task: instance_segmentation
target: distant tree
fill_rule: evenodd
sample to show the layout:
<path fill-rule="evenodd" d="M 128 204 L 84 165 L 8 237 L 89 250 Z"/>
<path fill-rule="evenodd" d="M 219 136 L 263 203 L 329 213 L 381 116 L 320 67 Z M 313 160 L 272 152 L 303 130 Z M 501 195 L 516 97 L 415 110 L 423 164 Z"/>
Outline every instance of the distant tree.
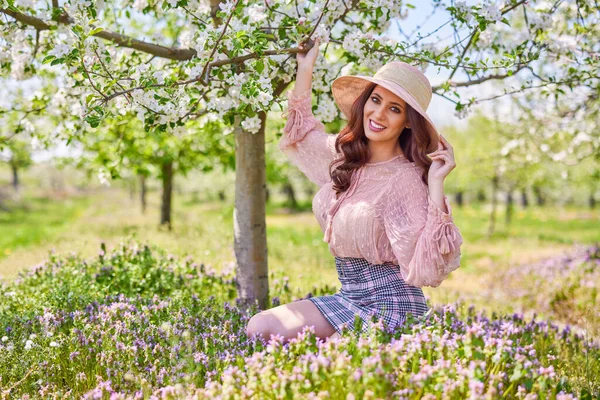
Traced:
<path fill-rule="evenodd" d="M 11 169 L 12 179 L 12 185 L 15 191 L 18 192 L 21 184 L 20 179 L 20 172 L 32 165 L 31 150 L 27 142 L 16 139 L 10 141 L 5 150 L 5 155 L 1 156 Z"/>
<path fill-rule="evenodd" d="M 96 166 L 98 173 L 98 177 L 102 183 L 108 184 L 110 179 L 118 179 L 125 169 L 142 178 L 142 208 L 145 208 L 145 180 L 150 177 L 159 179 L 162 186 L 160 224 L 170 228 L 172 224 L 172 199 L 175 175 L 179 174 L 186 175 L 190 170 L 210 171 L 217 165 L 232 169 L 234 164 L 234 151 L 233 136 L 223 134 L 224 126 L 219 122 L 207 121 L 201 125 L 201 120 L 193 121 L 173 131 L 170 135 L 166 135 L 157 127 L 145 131 L 141 122 L 129 115 L 116 116 L 114 121 L 96 129 L 93 134 L 79 136 L 77 140 L 85 152 L 76 162 L 81 167 Z M 198 130 L 204 134 L 198 135 Z"/>

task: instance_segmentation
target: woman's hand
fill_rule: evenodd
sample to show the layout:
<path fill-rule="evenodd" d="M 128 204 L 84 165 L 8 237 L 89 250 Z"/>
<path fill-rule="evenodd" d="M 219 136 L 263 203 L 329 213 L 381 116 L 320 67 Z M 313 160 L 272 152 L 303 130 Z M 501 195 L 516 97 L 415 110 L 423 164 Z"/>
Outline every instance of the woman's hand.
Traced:
<path fill-rule="evenodd" d="M 428 182 L 437 181 L 442 182 L 445 178 L 456 166 L 454 158 L 453 148 L 444 137 L 440 134 L 440 140 L 438 143 L 438 149 L 432 153 L 426 154 L 433 160 L 428 173 Z"/>
<path fill-rule="evenodd" d="M 314 41 L 310 40 L 308 41 L 309 45 L 312 41 L 313 46 L 308 52 L 304 53 L 304 49 L 307 47 L 303 42 L 299 43 L 298 47 L 301 51 L 296 54 L 296 58 L 298 65 L 298 69 L 313 70 L 316 59 L 319 53 L 319 47 L 320 39 L 316 38 Z"/>

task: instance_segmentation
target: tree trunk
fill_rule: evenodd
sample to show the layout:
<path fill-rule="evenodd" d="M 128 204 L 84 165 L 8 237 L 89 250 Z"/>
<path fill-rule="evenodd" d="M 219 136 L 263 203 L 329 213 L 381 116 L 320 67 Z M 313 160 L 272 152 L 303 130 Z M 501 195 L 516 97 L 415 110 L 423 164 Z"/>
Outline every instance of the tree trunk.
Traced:
<path fill-rule="evenodd" d="M 596 205 L 596 201 L 595 199 L 594 192 L 591 192 L 589 198 L 589 205 L 590 209 L 594 209 Z"/>
<path fill-rule="evenodd" d="M 529 204 L 528 196 L 527 193 L 526 189 L 522 189 L 521 193 L 522 203 L 522 207 L 524 208 L 528 208 Z"/>
<path fill-rule="evenodd" d="M 219 192 L 218 190 L 218 197 L 221 202 L 224 202 L 226 199 L 226 195 L 224 190 L 220 190 Z"/>
<path fill-rule="evenodd" d="M 147 201 L 146 197 L 147 191 L 146 180 L 146 176 L 144 175 L 140 175 L 140 191 L 141 209 L 143 214 L 147 213 L 146 212 L 147 206 Z"/>
<path fill-rule="evenodd" d="M 130 200 L 134 200 L 137 188 L 136 189 L 136 184 L 135 179 L 127 179 L 126 183 L 127 182 L 129 189 Z"/>
<path fill-rule="evenodd" d="M 20 183 L 19 180 L 18 169 L 15 164 L 11 164 L 11 166 L 13 178 L 12 184 L 15 191 L 18 192 L 19 190 Z"/>
<path fill-rule="evenodd" d="M 242 130 L 239 124 L 239 119 L 236 119 L 235 137 L 236 145 L 236 169 L 234 221 L 234 249 L 236 257 L 236 285 L 238 293 L 238 308 L 246 310 L 257 301 L 261 310 L 266 309 L 268 298 L 268 268 L 266 226 L 266 175 L 265 152 L 265 129 L 266 117 L 265 112 L 258 113 L 261 123 L 261 129 L 254 134 Z"/>
<path fill-rule="evenodd" d="M 306 187 L 305 191 L 304 191 L 306 195 L 310 198 L 314 198 L 313 197 L 315 193 L 314 187 L 312 185 L 307 187 Z"/>
<path fill-rule="evenodd" d="M 477 201 L 480 203 L 482 203 L 486 201 L 486 197 L 485 192 L 483 189 L 480 189 L 477 194 Z"/>
<path fill-rule="evenodd" d="M 545 202 L 545 200 L 543 196 L 543 194 L 539 186 L 538 187 L 537 185 L 533 187 L 533 190 L 535 194 L 536 200 L 536 204 L 539 206 L 543 206 Z"/>
<path fill-rule="evenodd" d="M 161 225 L 166 225 L 170 231 L 172 226 L 171 219 L 171 205 L 173 185 L 173 165 L 172 161 L 162 163 L 162 193 L 161 216 Z"/>
<path fill-rule="evenodd" d="M 283 190 L 287 197 L 288 206 L 293 209 L 297 209 L 297 201 L 295 196 L 295 192 L 293 186 L 289 182 L 285 184 L 284 183 Z"/>
<path fill-rule="evenodd" d="M 458 191 L 455 196 L 455 200 L 458 206 L 458 207 L 462 208 L 464 204 L 464 192 L 462 191 Z"/>
<path fill-rule="evenodd" d="M 514 206 L 514 201 L 512 189 L 507 192 L 506 209 L 505 222 L 507 226 L 510 224 L 512 217 Z"/>
<path fill-rule="evenodd" d="M 265 198 L 266 203 L 268 203 L 270 199 L 270 191 L 268 187 L 265 190 L 266 193 L 265 194 L 266 197 Z"/>
<path fill-rule="evenodd" d="M 490 221 L 488 229 L 488 236 L 490 236 L 494 233 L 495 229 L 495 220 L 497 204 L 497 192 L 499 184 L 499 178 L 496 173 L 492 179 L 492 194 L 491 198 L 492 204 L 492 208 L 490 216 Z"/>

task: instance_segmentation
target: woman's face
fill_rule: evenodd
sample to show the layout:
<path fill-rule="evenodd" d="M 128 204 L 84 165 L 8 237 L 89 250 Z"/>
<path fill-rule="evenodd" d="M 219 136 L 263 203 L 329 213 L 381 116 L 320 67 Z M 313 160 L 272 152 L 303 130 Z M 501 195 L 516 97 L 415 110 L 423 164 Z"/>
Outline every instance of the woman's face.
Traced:
<path fill-rule="evenodd" d="M 397 140 L 404 129 L 408 125 L 408 121 L 406 111 L 406 102 L 398 96 L 377 84 L 371 95 L 365 104 L 364 109 L 364 120 L 363 122 L 365 134 L 369 140 L 378 141 L 390 141 Z"/>

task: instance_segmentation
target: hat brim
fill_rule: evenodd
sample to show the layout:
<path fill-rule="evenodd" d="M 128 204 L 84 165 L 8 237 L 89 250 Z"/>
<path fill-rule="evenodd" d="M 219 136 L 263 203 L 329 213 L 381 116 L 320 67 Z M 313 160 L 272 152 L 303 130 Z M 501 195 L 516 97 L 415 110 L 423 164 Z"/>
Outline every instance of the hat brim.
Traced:
<path fill-rule="evenodd" d="M 423 116 L 431 128 L 430 131 L 432 135 L 431 147 L 428 151 L 437 149 L 437 144 L 439 141 L 439 133 L 436 128 L 435 125 L 426 112 L 412 95 L 401 86 L 393 82 L 368 76 L 354 75 L 340 77 L 334 80 L 332 84 L 332 93 L 335 101 L 338 106 L 347 119 L 351 119 L 351 112 L 352 106 L 357 99 L 371 83 L 375 83 L 381 86 L 395 94 L 401 98 L 416 111 Z"/>

